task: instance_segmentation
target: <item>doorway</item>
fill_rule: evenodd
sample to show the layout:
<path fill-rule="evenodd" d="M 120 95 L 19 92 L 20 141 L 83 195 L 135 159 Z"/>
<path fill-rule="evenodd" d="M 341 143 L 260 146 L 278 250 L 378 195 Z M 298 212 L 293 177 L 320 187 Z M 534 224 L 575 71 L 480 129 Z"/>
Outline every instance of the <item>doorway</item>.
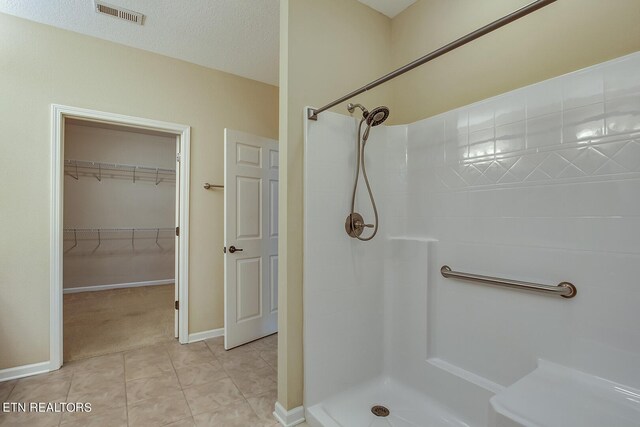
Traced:
<path fill-rule="evenodd" d="M 53 123 L 51 243 L 51 369 L 58 369 L 66 358 L 76 359 L 124 350 L 151 343 L 156 335 L 169 339 L 176 337 L 182 343 L 188 342 L 188 216 L 189 126 L 58 105 L 52 105 Z M 88 143 L 88 135 L 104 144 Z M 132 161 L 122 161 L 123 154 L 130 154 Z M 141 212 L 131 212 L 137 202 Z M 128 144 L 123 139 L 140 142 Z M 158 150 L 149 151 L 156 143 Z M 164 308 L 153 307 L 157 302 Z M 65 325 L 71 335 L 65 333 Z"/>

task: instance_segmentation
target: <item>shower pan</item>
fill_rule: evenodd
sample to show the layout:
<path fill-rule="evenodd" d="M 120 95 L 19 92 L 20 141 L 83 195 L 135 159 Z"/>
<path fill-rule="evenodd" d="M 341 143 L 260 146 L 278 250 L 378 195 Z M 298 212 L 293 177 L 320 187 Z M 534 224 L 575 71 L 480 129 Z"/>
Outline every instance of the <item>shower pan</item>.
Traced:
<path fill-rule="evenodd" d="M 420 426 L 513 427 L 519 426 L 638 427 L 640 416 L 640 342 L 635 326 L 640 323 L 637 306 L 640 221 L 640 52 L 527 87 L 410 124 L 390 126 L 383 122 L 388 110 L 371 110 L 355 104 L 348 109 L 364 113 L 356 118 L 328 111 L 305 121 L 304 316 L 304 404 L 307 422 L 314 427 Z M 346 229 L 369 241 L 366 245 L 344 232 L 345 212 L 349 213 Z M 357 187 L 358 169 L 362 169 L 364 186 Z"/>

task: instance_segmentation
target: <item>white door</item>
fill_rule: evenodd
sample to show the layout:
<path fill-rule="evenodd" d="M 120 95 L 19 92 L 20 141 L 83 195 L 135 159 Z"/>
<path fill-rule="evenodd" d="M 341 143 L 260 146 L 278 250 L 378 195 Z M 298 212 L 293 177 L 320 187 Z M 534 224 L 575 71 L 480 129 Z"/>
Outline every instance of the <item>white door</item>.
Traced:
<path fill-rule="evenodd" d="M 277 332 L 278 268 L 278 216 L 278 146 L 277 141 L 225 128 L 225 337 L 225 348 L 229 349 L 273 333 Z"/>

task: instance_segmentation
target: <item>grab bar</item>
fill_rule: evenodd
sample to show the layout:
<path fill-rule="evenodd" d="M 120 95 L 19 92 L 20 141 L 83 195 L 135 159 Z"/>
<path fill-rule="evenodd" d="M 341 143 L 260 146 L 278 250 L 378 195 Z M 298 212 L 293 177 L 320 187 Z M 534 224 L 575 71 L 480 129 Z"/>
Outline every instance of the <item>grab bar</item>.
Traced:
<path fill-rule="evenodd" d="M 467 281 L 503 287 L 526 290 L 541 293 L 558 295 L 564 298 L 573 298 L 577 293 L 577 289 L 572 283 L 566 282 L 562 282 L 555 286 L 527 282 L 500 278 L 453 271 L 448 265 L 443 265 L 440 271 L 443 277 L 448 278 L 454 278 Z"/>

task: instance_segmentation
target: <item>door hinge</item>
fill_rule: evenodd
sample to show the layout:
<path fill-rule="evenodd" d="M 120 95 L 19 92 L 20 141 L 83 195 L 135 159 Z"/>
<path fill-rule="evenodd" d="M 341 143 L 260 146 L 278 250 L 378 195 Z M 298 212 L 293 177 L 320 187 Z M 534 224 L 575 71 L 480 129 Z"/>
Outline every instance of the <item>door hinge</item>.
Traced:
<path fill-rule="evenodd" d="M 181 156 L 182 155 L 178 154 L 176 156 L 176 161 L 179 162 L 181 161 Z"/>
<path fill-rule="evenodd" d="M 174 308 L 175 306 L 175 310 L 179 310 L 179 301 L 175 301 Z"/>
<path fill-rule="evenodd" d="M 178 236 L 180 235 L 180 228 L 178 227 L 177 226 L 175 232 L 177 237 Z"/>

